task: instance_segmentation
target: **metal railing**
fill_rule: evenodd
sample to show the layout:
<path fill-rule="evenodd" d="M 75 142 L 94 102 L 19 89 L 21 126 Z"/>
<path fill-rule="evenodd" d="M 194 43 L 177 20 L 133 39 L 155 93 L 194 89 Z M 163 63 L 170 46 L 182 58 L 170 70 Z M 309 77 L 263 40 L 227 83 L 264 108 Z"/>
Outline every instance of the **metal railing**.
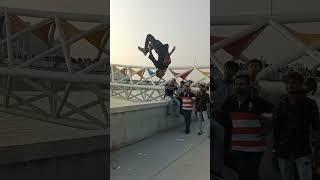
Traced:
<path fill-rule="evenodd" d="M 87 129 L 105 129 L 109 127 L 109 106 L 109 74 L 108 69 L 105 74 L 90 73 L 100 67 L 109 64 L 109 47 L 106 47 L 110 32 L 109 17 L 104 15 L 96 15 L 65 13 L 58 12 L 31 10 L 2 7 L 0 10 L 0 18 L 4 16 L 4 22 L 2 25 L 5 30 L 5 38 L 0 40 L 0 46 L 6 46 L 7 52 L 7 56 L 1 61 L 0 74 L 1 81 L 0 88 L 0 93 L 2 97 L 2 101 L 0 104 L 0 111 L 21 115 L 41 120 L 73 127 Z M 59 33 L 59 43 L 36 55 L 30 59 L 23 61 L 16 60 L 13 54 L 14 47 L 13 42 L 18 39 L 23 37 L 24 34 L 33 32 L 49 23 L 54 23 L 56 27 L 54 32 L 49 32 L 48 36 Z M 100 46 L 97 50 L 97 57 L 98 61 L 82 69 L 75 69 L 71 63 L 70 48 L 76 42 L 98 32 L 103 31 L 104 35 L 100 40 Z M 66 69 L 57 71 L 49 68 L 45 69 L 34 69 L 32 65 L 37 63 L 49 55 L 53 54 L 61 50 L 63 52 Z M 62 28 L 64 22 L 72 24 L 71 21 L 75 21 L 91 23 L 96 23 L 93 27 L 87 30 L 83 30 L 67 39 Z M 41 21 L 27 27 L 18 32 L 13 32 L 11 27 L 14 23 L 11 16 L 20 16 L 38 18 L 42 18 Z M 21 91 L 22 86 L 27 87 L 28 91 Z"/>

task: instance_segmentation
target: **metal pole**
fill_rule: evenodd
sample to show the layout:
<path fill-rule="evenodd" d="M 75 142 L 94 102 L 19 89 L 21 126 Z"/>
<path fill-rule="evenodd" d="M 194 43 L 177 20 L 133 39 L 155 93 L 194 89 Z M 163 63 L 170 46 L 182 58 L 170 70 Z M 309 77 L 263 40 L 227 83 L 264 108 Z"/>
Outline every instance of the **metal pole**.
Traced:
<path fill-rule="evenodd" d="M 65 36 L 64 32 L 63 32 L 60 19 L 56 17 L 54 17 L 57 28 L 59 35 L 59 39 L 62 46 L 63 53 L 65 58 L 65 60 L 68 70 L 68 72 L 72 73 L 73 71 L 71 60 L 70 53 L 70 48 L 69 44 L 68 46 L 66 45 Z"/>

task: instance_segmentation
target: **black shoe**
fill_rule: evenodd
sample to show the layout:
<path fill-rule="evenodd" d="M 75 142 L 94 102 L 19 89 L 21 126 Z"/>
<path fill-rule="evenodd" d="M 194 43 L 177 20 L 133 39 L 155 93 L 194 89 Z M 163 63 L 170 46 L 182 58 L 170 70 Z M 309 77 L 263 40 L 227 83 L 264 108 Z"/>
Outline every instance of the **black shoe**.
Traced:
<path fill-rule="evenodd" d="M 211 171 L 210 172 L 210 178 L 211 176 L 213 180 L 224 180 L 224 176 L 223 178 L 222 174 L 218 174 Z"/>
<path fill-rule="evenodd" d="M 202 135 L 203 133 L 204 132 L 199 132 L 198 135 Z"/>
<path fill-rule="evenodd" d="M 186 130 L 185 131 L 186 134 L 190 134 L 190 130 L 188 129 Z"/>
<path fill-rule="evenodd" d="M 235 166 L 230 160 L 226 160 L 225 162 L 225 166 L 236 172 L 238 172 L 238 170 Z"/>

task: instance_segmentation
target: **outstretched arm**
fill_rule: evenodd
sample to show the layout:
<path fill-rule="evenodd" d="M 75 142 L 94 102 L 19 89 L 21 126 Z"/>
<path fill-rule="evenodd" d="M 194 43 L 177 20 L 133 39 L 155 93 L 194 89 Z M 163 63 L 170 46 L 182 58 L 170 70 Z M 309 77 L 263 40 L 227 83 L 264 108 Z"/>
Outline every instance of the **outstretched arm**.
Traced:
<path fill-rule="evenodd" d="M 176 48 L 175 45 L 169 54 L 171 57 L 171 55 L 175 50 Z"/>

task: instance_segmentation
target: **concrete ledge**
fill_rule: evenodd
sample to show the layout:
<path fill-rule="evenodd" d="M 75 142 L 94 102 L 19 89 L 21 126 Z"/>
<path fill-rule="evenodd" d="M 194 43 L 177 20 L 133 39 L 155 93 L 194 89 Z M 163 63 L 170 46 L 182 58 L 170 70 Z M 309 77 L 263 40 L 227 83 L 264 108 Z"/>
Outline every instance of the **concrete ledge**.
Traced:
<path fill-rule="evenodd" d="M 12 164 L 31 161 L 61 157 L 78 154 L 83 154 L 92 152 L 97 151 L 107 151 L 107 145 L 109 138 L 107 135 L 98 135 L 94 136 L 86 137 L 75 139 L 69 139 L 37 143 L 11 146 L 4 147 L 0 147 L 0 165 Z"/>
<path fill-rule="evenodd" d="M 110 125 L 110 149 L 115 150 L 127 145 L 133 144 L 146 138 L 150 137 L 155 134 L 168 129 L 176 127 L 184 123 L 184 117 L 177 117 L 173 115 L 167 117 L 167 102 L 161 102 L 159 103 L 142 104 L 135 106 L 128 106 L 112 109 L 111 108 Z"/>
<path fill-rule="evenodd" d="M 19 179 L 29 179 L 64 180 L 77 179 L 81 180 L 90 179 L 106 179 L 107 175 L 107 166 L 109 137 L 108 133 L 104 130 L 85 130 L 67 127 L 14 115 L 0 112 L 0 170 L 2 179 L 8 179 L 12 180 Z"/>
<path fill-rule="evenodd" d="M 120 113 L 132 111 L 147 109 L 151 108 L 155 108 L 160 107 L 167 106 L 168 103 L 164 101 L 163 102 L 159 102 L 153 103 L 155 102 L 149 103 L 143 103 L 135 105 L 130 105 L 118 107 L 111 108 L 110 110 L 111 114 L 116 113 Z"/>
<path fill-rule="evenodd" d="M 33 161 L 24 162 L 0 166 L 1 175 L 2 179 L 13 180 L 29 179 L 62 180 L 70 180 L 74 179 L 81 180 L 86 180 L 91 179 L 96 180 L 109 179 L 109 155 L 108 151 L 104 150 L 102 151 L 96 151 L 88 153 L 71 155 L 61 157 L 57 157 L 48 159 L 44 159 Z"/>

